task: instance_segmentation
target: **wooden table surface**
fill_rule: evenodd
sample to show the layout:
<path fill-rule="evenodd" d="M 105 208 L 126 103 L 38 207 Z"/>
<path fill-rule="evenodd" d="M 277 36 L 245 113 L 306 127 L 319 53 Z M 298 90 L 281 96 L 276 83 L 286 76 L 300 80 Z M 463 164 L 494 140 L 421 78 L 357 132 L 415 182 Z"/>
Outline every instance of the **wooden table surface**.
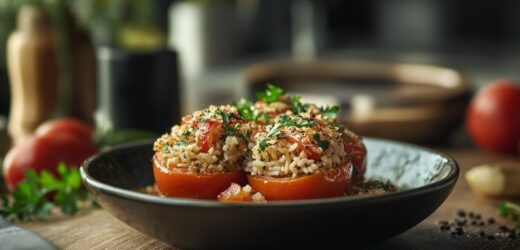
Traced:
<path fill-rule="evenodd" d="M 461 175 L 455 188 L 448 198 L 435 213 L 418 225 L 406 232 L 370 249 L 514 249 L 520 249 L 520 239 L 511 240 L 506 238 L 489 239 L 478 235 L 478 230 L 485 230 L 489 235 L 498 231 L 498 226 L 505 224 L 511 227 L 512 223 L 496 216 L 496 208 L 499 201 L 480 198 L 470 191 L 463 177 L 464 173 L 471 167 L 479 164 L 506 161 L 512 161 L 520 164 L 520 157 L 494 155 L 471 149 L 438 149 L 455 158 L 461 167 Z M 71 218 L 58 217 L 44 222 L 35 222 L 17 223 L 22 227 L 36 232 L 56 245 L 59 249 L 175 249 L 166 244 L 135 231 L 113 217 L 102 209 L 96 209 L 85 211 Z M 452 236 L 449 231 L 441 231 L 438 224 L 438 220 L 452 220 L 459 209 L 480 214 L 485 219 L 493 217 L 498 221 L 494 224 L 481 227 L 467 227 L 469 232 L 462 236 Z"/>

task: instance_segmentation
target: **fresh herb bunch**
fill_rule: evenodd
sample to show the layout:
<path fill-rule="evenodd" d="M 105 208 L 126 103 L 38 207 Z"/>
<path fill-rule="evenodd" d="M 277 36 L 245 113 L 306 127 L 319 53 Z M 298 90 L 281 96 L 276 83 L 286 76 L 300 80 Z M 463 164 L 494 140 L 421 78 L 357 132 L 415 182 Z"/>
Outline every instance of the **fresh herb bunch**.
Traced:
<path fill-rule="evenodd" d="M 499 204 L 497 211 L 498 214 L 503 217 L 508 217 L 512 219 L 516 224 L 516 232 L 515 232 L 517 237 L 520 236 L 520 205 L 511 202 L 505 201 L 504 201 Z"/>
<path fill-rule="evenodd" d="M 89 199 L 87 193 L 83 187 L 78 168 L 68 168 L 64 163 L 60 163 L 57 167 L 59 177 L 57 178 L 45 169 L 38 174 L 34 170 L 30 169 L 25 172 L 25 180 L 18 184 L 10 197 L 6 195 L 1 195 L 2 204 L 0 211 L 0 215 L 9 220 L 19 220 L 23 221 L 36 218 L 41 220 L 46 218 L 49 214 L 53 206 L 59 207 L 64 214 L 71 215 L 75 214 L 78 210 L 78 201 Z"/>

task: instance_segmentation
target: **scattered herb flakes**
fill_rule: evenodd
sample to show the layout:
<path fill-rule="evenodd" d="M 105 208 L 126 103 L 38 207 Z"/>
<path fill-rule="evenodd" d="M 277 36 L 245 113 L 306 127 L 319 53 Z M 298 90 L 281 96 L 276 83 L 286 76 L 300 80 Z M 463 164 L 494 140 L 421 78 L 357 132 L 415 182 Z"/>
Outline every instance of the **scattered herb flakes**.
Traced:
<path fill-rule="evenodd" d="M 191 134 L 191 132 L 187 130 L 188 131 L 185 131 L 181 134 L 185 137 L 189 137 Z"/>
<path fill-rule="evenodd" d="M 268 104 L 274 102 L 278 100 L 278 98 L 284 95 L 284 91 L 280 88 L 276 86 L 269 83 L 267 84 L 267 88 L 265 91 L 259 92 L 257 94 L 257 98 L 258 100 L 263 101 Z"/>
<path fill-rule="evenodd" d="M 174 145 L 177 146 L 184 146 L 188 144 L 186 141 L 182 140 L 178 142 Z"/>

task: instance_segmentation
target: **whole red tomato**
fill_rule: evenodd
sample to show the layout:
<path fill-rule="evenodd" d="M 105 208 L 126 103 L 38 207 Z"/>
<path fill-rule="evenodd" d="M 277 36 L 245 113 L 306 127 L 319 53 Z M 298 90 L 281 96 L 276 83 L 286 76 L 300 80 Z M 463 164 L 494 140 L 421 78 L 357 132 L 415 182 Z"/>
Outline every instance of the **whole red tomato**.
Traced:
<path fill-rule="evenodd" d="M 54 136 L 63 133 L 71 133 L 86 140 L 91 141 L 93 138 L 93 128 L 80 121 L 76 119 L 70 118 L 61 118 L 47 121 L 43 123 L 36 129 L 35 134 L 38 136 Z"/>
<path fill-rule="evenodd" d="M 92 138 L 92 129 L 78 121 L 67 119 L 60 119 L 42 124 L 37 130 L 34 136 L 27 138 L 19 143 L 8 152 L 5 158 L 3 172 L 7 187 L 12 190 L 19 182 L 23 180 L 26 169 L 32 169 L 38 172 L 45 170 L 55 174 L 57 173 L 57 168 L 58 163 L 63 162 L 70 166 L 79 167 L 85 159 L 98 151 Z"/>
<path fill-rule="evenodd" d="M 467 111 L 465 123 L 469 134 L 476 144 L 482 148 L 491 152 L 512 153 L 519 152 L 520 140 L 520 85 L 510 80 L 497 80 L 484 88 L 475 96 L 471 102 Z"/>

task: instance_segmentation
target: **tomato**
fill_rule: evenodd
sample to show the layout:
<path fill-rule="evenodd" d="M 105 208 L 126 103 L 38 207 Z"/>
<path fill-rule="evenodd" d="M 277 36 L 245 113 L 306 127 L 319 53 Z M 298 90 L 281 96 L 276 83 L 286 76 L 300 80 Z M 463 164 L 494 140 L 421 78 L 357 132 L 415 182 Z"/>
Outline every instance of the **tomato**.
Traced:
<path fill-rule="evenodd" d="M 210 121 L 206 121 L 208 122 L 199 123 L 197 127 L 201 133 L 197 133 L 197 145 L 199 146 L 200 152 L 207 153 L 211 147 L 213 147 L 215 141 L 218 140 L 220 132 L 220 125 L 218 122 Z"/>
<path fill-rule="evenodd" d="M 161 161 L 154 157 L 153 162 L 153 169 L 156 185 L 160 193 L 166 196 L 190 198 L 209 199 L 217 199 L 218 195 L 229 187 L 233 183 L 246 184 L 245 172 L 241 171 L 218 173 L 200 174 L 188 172 L 183 168 L 173 167 L 167 167 L 163 165 Z"/>
<path fill-rule="evenodd" d="M 71 167 L 80 167 L 83 161 L 98 151 L 93 140 L 93 130 L 87 125 L 77 120 L 66 118 L 62 118 L 42 123 L 36 130 L 34 135 L 23 140 L 9 151 L 4 160 L 4 166 L 3 171 L 5 182 L 9 189 L 13 190 L 17 183 L 23 180 L 25 171 L 31 169 L 37 171 L 46 170 L 57 175 L 57 166 L 61 161 Z"/>
<path fill-rule="evenodd" d="M 54 136 L 58 134 L 65 133 L 71 133 L 87 141 L 93 141 L 93 128 L 89 126 L 78 120 L 71 118 L 59 118 L 61 119 L 56 119 L 48 121 L 43 123 L 36 129 L 35 134 L 38 136 Z"/>
<path fill-rule="evenodd" d="M 5 157 L 3 173 L 7 187 L 11 190 L 21 181 L 24 179 L 25 170 L 32 169 L 39 173 L 42 170 L 46 170 L 57 175 L 57 167 L 58 163 L 63 162 L 69 166 L 79 167 L 85 159 L 96 153 L 97 150 L 93 142 L 86 141 L 82 138 L 73 135 L 69 133 L 63 133 L 52 135 L 28 137 L 10 150 Z"/>
<path fill-rule="evenodd" d="M 519 152 L 520 136 L 520 86 L 509 80 L 498 80 L 480 90 L 470 103 L 466 114 L 465 121 L 466 128 L 470 136 L 477 145 L 483 149 L 493 152 L 512 153 Z"/>
<path fill-rule="evenodd" d="M 268 201 L 275 200 L 292 200 L 309 199 L 342 196 L 347 190 L 350 183 L 352 171 L 352 165 L 349 163 L 337 168 L 298 177 L 290 177 L 280 178 L 267 176 L 249 175 L 247 176 L 249 184 L 252 188 L 263 195 Z"/>
<path fill-rule="evenodd" d="M 346 135 L 344 138 L 344 149 L 346 153 L 351 159 L 354 168 L 354 172 L 352 178 L 352 183 L 355 184 L 362 182 L 364 179 L 364 175 L 366 171 L 366 157 L 367 151 L 365 146 L 360 137 Z"/>
<path fill-rule="evenodd" d="M 300 150 L 303 150 L 308 158 L 311 159 L 312 159 L 317 162 L 321 161 L 321 154 L 317 146 L 312 144 L 304 144 L 299 140 L 295 138 L 288 135 L 287 137 L 286 137 L 289 142 L 293 143 L 297 143 Z"/>
<path fill-rule="evenodd" d="M 242 187 L 239 184 L 233 183 L 229 186 L 230 187 L 218 195 L 218 199 L 221 201 L 226 202 L 249 202 L 253 201 L 252 194 L 252 192 L 248 192 L 244 191 Z"/>

